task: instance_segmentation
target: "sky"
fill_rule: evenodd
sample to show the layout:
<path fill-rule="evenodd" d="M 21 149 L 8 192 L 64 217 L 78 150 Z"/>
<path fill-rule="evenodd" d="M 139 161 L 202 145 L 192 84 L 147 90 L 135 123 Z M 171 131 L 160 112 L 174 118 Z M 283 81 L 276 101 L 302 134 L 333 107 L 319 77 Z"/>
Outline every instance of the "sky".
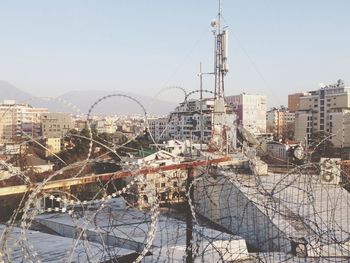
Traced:
<path fill-rule="evenodd" d="M 123 91 L 158 97 L 165 100 L 178 101 L 182 100 L 182 91 L 166 87 L 180 86 L 189 91 L 199 89 L 199 62 L 203 63 L 203 71 L 211 72 L 213 68 L 213 39 L 209 22 L 217 16 L 218 0 L 98 0 L 30 0 L 0 0 L 0 79 L 11 83 L 20 89 L 37 96 L 57 96 L 72 90 L 90 90 Z M 226 78 L 226 95 L 245 93 L 266 95 L 270 106 L 287 105 L 287 94 L 303 91 L 318 89 L 320 83 L 330 84 L 341 78 L 350 86 L 350 0 L 222 0 L 224 22 L 229 28 L 229 57 L 230 71 Z M 213 89 L 213 80 L 211 76 L 204 76 L 204 89 Z"/>

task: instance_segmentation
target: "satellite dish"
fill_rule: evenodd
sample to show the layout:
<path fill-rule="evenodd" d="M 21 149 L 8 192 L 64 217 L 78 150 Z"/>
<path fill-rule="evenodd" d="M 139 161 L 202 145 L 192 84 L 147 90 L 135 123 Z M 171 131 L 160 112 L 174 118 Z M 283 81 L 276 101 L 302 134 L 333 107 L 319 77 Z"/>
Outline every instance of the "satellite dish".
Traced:
<path fill-rule="evenodd" d="M 320 88 L 325 88 L 327 86 L 323 83 L 321 83 L 319 84 Z"/>
<path fill-rule="evenodd" d="M 293 153 L 295 158 L 299 160 L 302 160 L 304 157 L 304 151 L 303 147 L 299 146 L 297 146 L 294 151 L 294 153 Z"/>
<path fill-rule="evenodd" d="M 322 179 L 323 181 L 328 183 L 332 182 L 335 178 L 334 174 L 331 174 L 333 173 L 326 171 L 328 172 L 323 173 L 322 175 Z"/>

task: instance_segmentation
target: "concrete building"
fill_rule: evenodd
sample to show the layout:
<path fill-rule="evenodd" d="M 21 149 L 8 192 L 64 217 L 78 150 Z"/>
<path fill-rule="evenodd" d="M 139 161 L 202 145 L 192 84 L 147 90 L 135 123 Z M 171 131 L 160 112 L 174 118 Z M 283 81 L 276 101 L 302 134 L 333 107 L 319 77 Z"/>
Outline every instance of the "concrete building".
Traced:
<path fill-rule="evenodd" d="M 295 113 L 291 112 L 287 109 L 282 107 L 278 109 L 274 108 L 268 111 L 266 115 L 266 129 L 268 133 L 273 133 L 275 138 L 279 139 L 283 139 L 290 138 L 294 136 L 294 131 Z"/>
<path fill-rule="evenodd" d="M 49 149 L 45 151 L 45 156 L 47 157 L 52 155 L 53 154 L 59 153 L 62 149 L 62 145 L 61 138 L 57 137 L 59 138 L 46 138 L 45 141 L 45 146 Z"/>
<path fill-rule="evenodd" d="M 197 180 L 194 189 L 194 199 L 197 200 L 195 209 L 197 213 L 222 226 L 245 239 L 248 245 L 261 252 L 281 252 L 297 258 L 289 262 L 307 262 L 308 259 L 320 262 L 326 262 L 332 260 L 336 262 L 347 261 L 350 255 L 350 243 L 338 241 L 349 239 L 349 226 L 350 211 L 347 206 L 350 195 L 344 188 L 336 184 L 337 180 L 327 176 L 306 174 L 270 174 L 266 176 L 252 177 L 247 174 L 241 174 L 230 171 L 224 171 L 215 176 L 210 175 L 204 176 Z M 277 262 L 285 261 L 281 259 Z"/>
<path fill-rule="evenodd" d="M 200 141 L 201 137 L 201 128 L 203 131 L 203 141 L 208 143 L 211 139 L 212 131 L 212 114 L 214 106 L 214 100 L 210 99 L 201 101 L 197 100 L 192 100 L 182 103 L 171 113 L 169 123 L 169 138 L 177 140 L 184 140 L 192 138 L 192 140 L 196 142 Z M 200 112 L 202 106 L 202 119 Z"/>
<path fill-rule="evenodd" d="M 72 121 L 71 117 L 69 113 L 44 113 L 46 114 L 42 114 L 41 118 L 42 124 L 42 133 L 44 137 L 49 138 L 55 138 L 64 136 L 68 131 L 74 128 L 74 125 Z"/>
<path fill-rule="evenodd" d="M 237 115 L 237 124 L 242 126 L 254 134 L 266 133 L 266 121 L 267 101 L 266 96 L 260 95 L 254 95 L 242 93 L 241 95 L 228 96 L 225 98 L 227 104 L 232 106 Z"/>
<path fill-rule="evenodd" d="M 214 99 L 204 99 L 203 101 L 195 100 L 191 100 L 180 103 L 170 115 L 166 118 L 153 119 L 149 120 L 150 131 L 156 142 L 160 142 L 171 139 L 183 141 L 192 139 L 192 142 L 200 142 L 202 135 L 204 143 L 209 143 L 212 138 L 213 117 L 214 105 Z M 226 108 L 227 112 L 223 115 L 225 119 L 223 120 L 226 124 L 227 141 L 235 147 L 236 137 L 235 133 L 236 121 L 236 117 L 235 113 Z"/>
<path fill-rule="evenodd" d="M 187 171 L 183 170 L 172 170 L 159 173 L 150 173 L 144 176 L 148 185 L 151 185 L 155 189 L 157 197 L 160 203 L 176 203 L 183 202 L 185 195 L 186 187 L 185 189 L 185 184 L 187 177 Z M 143 166 L 150 166 L 154 168 L 156 167 L 178 163 L 184 159 L 163 150 L 161 150 L 144 158 L 138 160 L 138 163 Z M 150 205 L 151 200 L 147 197 L 146 190 L 146 185 L 139 183 L 134 184 L 136 188 L 135 190 L 138 196 L 137 204 L 142 207 L 146 207 Z"/>
<path fill-rule="evenodd" d="M 161 142 L 169 139 L 169 129 L 168 124 L 169 118 L 167 117 L 163 117 L 159 118 L 154 118 L 148 119 L 149 129 L 150 132 L 156 142 Z"/>
<path fill-rule="evenodd" d="M 276 159 L 276 161 L 287 161 L 289 157 L 288 155 L 288 151 L 292 148 L 293 148 L 299 145 L 293 142 L 282 143 L 273 141 L 269 141 L 271 142 L 267 142 L 267 151 L 269 156 Z"/>
<path fill-rule="evenodd" d="M 49 111 L 45 108 L 35 108 L 29 105 L 30 104 L 17 103 L 13 100 L 6 100 L 0 104 L 0 143 L 12 143 L 19 139 L 23 137 L 27 138 L 27 136 L 36 137 L 41 135 L 41 131 L 40 116 Z"/>
<path fill-rule="evenodd" d="M 117 127 L 112 119 L 111 119 L 105 118 L 107 119 L 99 120 L 96 123 L 96 127 L 97 133 L 102 134 L 100 133 L 105 133 L 112 134 L 116 132 L 117 128 Z"/>
<path fill-rule="evenodd" d="M 311 142 L 311 134 L 318 132 L 322 132 L 326 135 L 333 135 L 329 138 L 336 147 L 350 147 L 349 124 L 350 96 L 350 87 L 345 87 L 343 81 L 339 80 L 336 84 L 329 85 L 314 91 L 310 91 L 308 95 L 301 97 L 300 96 L 299 109 L 296 113 L 295 120 L 295 139 L 301 142 L 305 141 L 309 145 Z"/>

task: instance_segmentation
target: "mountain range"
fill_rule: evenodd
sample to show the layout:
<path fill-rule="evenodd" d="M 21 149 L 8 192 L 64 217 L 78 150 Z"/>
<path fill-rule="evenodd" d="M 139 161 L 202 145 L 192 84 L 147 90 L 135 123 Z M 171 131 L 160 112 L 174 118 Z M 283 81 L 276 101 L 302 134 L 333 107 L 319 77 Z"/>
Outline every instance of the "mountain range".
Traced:
<path fill-rule="evenodd" d="M 16 102 L 24 102 L 36 107 L 42 107 L 47 108 L 51 111 L 62 112 L 70 112 L 74 114 L 78 113 L 77 108 L 79 109 L 81 113 L 87 114 L 93 104 L 102 98 L 112 94 L 116 95 L 103 99 L 92 108 L 91 113 L 94 114 L 119 114 L 123 115 L 130 114 L 143 114 L 142 107 L 136 102 L 139 102 L 145 109 L 148 114 L 166 114 L 173 110 L 178 105 L 173 102 L 169 102 L 143 95 L 130 93 L 121 91 L 113 91 L 115 92 L 101 90 L 71 91 L 55 98 L 42 98 L 36 97 L 15 87 L 15 86 L 5 81 L 0 81 L 0 101 L 9 100 L 16 100 Z M 132 99 L 125 97 L 126 96 L 131 97 Z"/>

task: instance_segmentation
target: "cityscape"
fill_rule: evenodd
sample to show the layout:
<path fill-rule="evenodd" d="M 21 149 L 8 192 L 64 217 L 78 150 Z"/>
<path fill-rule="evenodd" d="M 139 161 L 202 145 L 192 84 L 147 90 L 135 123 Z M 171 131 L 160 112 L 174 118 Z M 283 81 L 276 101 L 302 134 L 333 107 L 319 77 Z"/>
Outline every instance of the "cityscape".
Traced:
<path fill-rule="evenodd" d="M 345 81 L 349 76 L 334 77 L 334 81 L 283 92 L 285 105 L 276 106 L 277 99 L 263 92 L 253 92 L 248 89 L 238 93 L 229 87 L 228 75 L 236 73 L 230 69 L 231 52 L 231 24 L 227 26 L 225 0 L 216 0 L 210 27 L 202 41 L 213 42 L 212 50 L 207 51 L 213 71 L 202 70 L 202 62 L 198 61 L 199 71 L 192 75 L 198 85 L 190 88 L 168 84 L 152 98 L 145 87 L 143 95 L 135 94 L 128 89 L 115 91 L 73 91 L 64 96 L 36 96 L 25 92 L 6 81 L 0 81 L 0 169 L 0 262 L 94 262 L 98 263 L 159 262 L 350 262 L 350 84 Z M 174 100 L 163 100 L 164 95 Z"/>

